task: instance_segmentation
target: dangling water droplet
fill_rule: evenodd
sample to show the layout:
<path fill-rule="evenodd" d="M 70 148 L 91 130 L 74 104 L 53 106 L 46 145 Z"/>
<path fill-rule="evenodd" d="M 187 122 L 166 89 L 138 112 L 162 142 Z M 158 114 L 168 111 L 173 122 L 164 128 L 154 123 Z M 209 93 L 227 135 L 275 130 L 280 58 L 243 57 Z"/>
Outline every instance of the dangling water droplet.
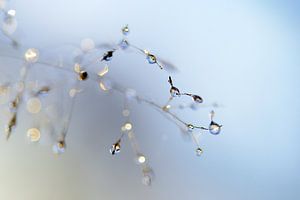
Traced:
<path fill-rule="evenodd" d="M 125 132 L 126 131 L 130 131 L 132 128 L 133 127 L 131 123 L 130 122 L 126 122 L 123 127 L 124 127 Z"/>
<path fill-rule="evenodd" d="M 53 145 L 52 149 L 55 154 L 61 154 L 65 152 L 66 145 L 64 141 L 62 140 L 60 141 L 59 141 L 55 144 Z"/>
<path fill-rule="evenodd" d="M 120 141 L 117 142 L 111 146 L 110 151 L 111 154 L 114 155 L 120 152 L 121 148 L 120 150 L 121 146 L 120 148 Z"/>
<path fill-rule="evenodd" d="M 130 31 L 128 25 L 127 25 L 123 27 L 122 30 L 123 35 L 128 35 Z"/>
<path fill-rule="evenodd" d="M 221 129 L 222 126 L 218 124 L 213 121 L 212 120 L 209 126 L 209 132 L 214 135 L 218 135 L 220 133 Z"/>
<path fill-rule="evenodd" d="M 203 151 L 199 146 L 196 150 L 196 154 L 197 156 L 201 156 L 203 152 Z"/>
<path fill-rule="evenodd" d="M 102 70 L 98 72 L 98 76 L 102 77 L 103 76 L 108 73 L 109 69 L 109 66 L 107 65 L 106 64 Z"/>
<path fill-rule="evenodd" d="M 197 103 L 203 103 L 203 100 L 200 96 L 196 95 L 192 95 L 193 100 Z"/>
<path fill-rule="evenodd" d="M 32 97 L 34 98 L 30 98 L 27 102 L 27 111 L 30 113 L 34 114 L 39 113 L 42 107 L 42 105 L 40 99 L 36 97 Z"/>
<path fill-rule="evenodd" d="M 140 164 L 144 164 L 146 161 L 146 157 L 142 154 L 138 154 L 136 158 L 137 163 Z"/>
<path fill-rule="evenodd" d="M 146 58 L 149 64 L 153 64 L 157 63 L 157 60 L 155 56 L 151 54 L 147 54 L 147 57 Z"/>
<path fill-rule="evenodd" d="M 87 79 L 88 77 L 88 73 L 85 71 L 80 71 L 79 74 L 78 79 L 82 81 Z"/>
<path fill-rule="evenodd" d="M 176 97 L 180 96 L 180 92 L 179 89 L 173 86 L 172 86 L 170 90 L 170 93 L 172 97 Z"/>
<path fill-rule="evenodd" d="M 151 186 L 152 180 L 151 176 L 147 174 L 146 174 L 144 175 L 143 175 L 142 179 L 142 183 L 146 186 Z"/>
<path fill-rule="evenodd" d="M 129 46 L 129 44 L 127 40 L 125 39 L 121 40 L 121 42 L 119 44 L 120 48 L 124 50 L 128 48 Z"/>
<path fill-rule="evenodd" d="M 104 54 L 101 61 L 105 60 L 106 61 L 110 61 L 112 59 L 114 51 L 108 51 L 105 53 Z"/>
<path fill-rule="evenodd" d="M 169 104 L 164 106 L 163 105 L 162 110 L 166 112 L 170 110 L 171 106 L 171 104 L 170 106 Z"/>
<path fill-rule="evenodd" d="M 191 132 L 193 131 L 195 127 L 193 126 L 195 125 L 189 124 L 187 126 L 188 131 Z"/>
<path fill-rule="evenodd" d="M 24 55 L 26 61 L 32 63 L 37 62 L 37 61 L 39 57 L 39 51 L 37 49 L 31 48 L 29 50 L 28 48 Z"/>

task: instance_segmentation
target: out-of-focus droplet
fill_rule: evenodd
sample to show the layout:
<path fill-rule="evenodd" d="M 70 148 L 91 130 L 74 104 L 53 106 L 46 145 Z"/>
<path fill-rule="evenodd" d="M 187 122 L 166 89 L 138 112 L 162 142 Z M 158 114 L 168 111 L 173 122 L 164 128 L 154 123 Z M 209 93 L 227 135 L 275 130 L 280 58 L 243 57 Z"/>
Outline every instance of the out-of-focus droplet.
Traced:
<path fill-rule="evenodd" d="M 148 54 L 146 58 L 149 64 L 153 64 L 157 63 L 157 60 L 155 56 L 151 54 Z"/>
<path fill-rule="evenodd" d="M 112 88 L 112 84 L 110 80 L 106 79 L 104 79 L 99 82 L 99 86 L 103 91 L 107 91 L 111 89 Z"/>
<path fill-rule="evenodd" d="M 39 52 L 38 50 L 34 48 L 30 48 L 29 50 L 28 48 L 24 55 L 26 61 L 32 63 L 37 62 L 37 61 L 39 57 Z"/>
<path fill-rule="evenodd" d="M 151 176 L 146 174 L 147 175 L 143 175 L 142 179 L 142 183 L 146 186 L 151 186 L 152 181 Z"/>
<path fill-rule="evenodd" d="M 88 76 L 88 73 L 85 71 L 81 71 L 77 74 L 79 74 L 78 79 L 82 81 L 87 80 Z"/>
<path fill-rule="evenodd" d="M 125 93 L 127 98 L 130 99 L 134 99 L 136 96 L 137 95 L 135 90 L 130 88 L 126 89 L 126 92 Z"/>
<path fill-rule="evenodd" d="M 7 34 L 7 35 L 11 35 L 16 31 L 18 24 L 17 20 L 14 18 L 9 17 L 5 18 L 3 22 L 2 27 L 3 32 Z"/>
<path fill-rule="evenodd" d="M 122 112 L 122 113 L 124 117 L 128 117 L 130 115 L 130 111 L 128 109 L 124 109 Z"/>
<path fill-rule="evenodd" d="M 111 146 L 110 151 L 111 154 L 114 155 L 120 152 L 121 148 L 120 144 L 120 140 L 118 141 L 114 144 Z"/>
<path fill-rule="evenodd" d="M 209 132 L 214 135 L 218 135 L 220 133 L 221 129 L 222 126 L 218 124 L 213 121 L 212 120 L 209 126 Z"/>
<path fill-rule="evenodd" d="M 170 93 L 172 97 L 177 97 L 181 95 L 181 94 L 178 88 L 177 88 L 173 86 L 172 86 L 170 90 Z"/>
<path fill-rule="evenodd" d="M 65 152 L 66 145 L 65 141 L 61 140 L 62 141 L 59 141 L 53 145 L 52 149 L 55 154 L 61 154 Z"/>
<path fill-rule="evenodd" d="M 189 124 L 187 126 L 188 131 L 191 132 L 193 131 L 195 127 L 193 126 L 195 125 Z"/>
<path fill-rule="evenodd" d="M 109 71 L 109 66 L 107 65 L 106 64 L 102 70 L 98 72 L 98 75 L 101 77 L 108 73 Z"/>
<path fill-rule="evenodd" d="M 122 30 L 123 35 L 128 35 L 130 31 L 128 25 L 127 25 L 123 27 Z"/>
<path fill-rule="evenodd" d="M 40 131 L 39 129 L 35 128 L 31 128 L 27 130 L 27 136 L 31 142 L 37 142 L 39 141 L 41 136 Z"/>
<path fill-rule="evenodd" d="M 81 49 L 86 52 L 91 50 L 95 48 L 95 44 L 93 40 L 89 38 L 86 38 L 82 40 L 80 46 L 81 44 Z"/>
<path fill-rule="evenodd" d="M 40 112 L 42 105 L 40 99 L 36 97 L 32 97 L 34 98 L 30 98 L 27 102 L 27 111 L 30 113 L 35 114 Z"/>
<path fill-rule="evenodd" d="M 197 103 L 203 103 L 203 100 L 200 96 L 196 95 L 192 95 L 193 100 Z"/>
<path fill-rule="evenodd" d="M 16 15 L 16 10 L 12 9 L 11 9 L 7 11 L 7 15 L 10 17 L 15 17 Z"/>
<path fill-rule="evenodd" d="M 6 85 L 0 85 L 0 104 L 4 104 L 8 102 L 9 98 L 9 87 Z"/>
<path fill-rule="evenodd" d="M 120 48 L 124 50 L 128 48 L 129 47 L 129 43 L 126 39 L 122 39 L 119 44 Z"/>
<path fill-rule="evenodd" d="M 144 164 L 146 161 L 146 157 L 142 154 L 138 154 L 137 156 L 137 160 L 138 164 Z"/>
<path fill-rule="evenodd" d="M 75 97 L 76 93 L 77 95 L 77 90 L 74 88 L 72 88 L 71 90 L 70 88 L 69 95 L 71 98 Z"/>
<path fill-rule="evenodd" d="M 106 61 L 110 61 L 112 59 L 114 51 L 108 51 L 105 53 L 104 54 L 101 60 L 101 61 L 105 60 Z"/>
<path fill-rule="evenodd" d="M 9 103 L 9 108 L 11 112 L 16 112 L 17 108 L 19 104 L 19 99 L 17 96 L 14 100 Z"/>
<path fill-rule="evenodd" d="M 75 63 L 74 66 L 74 70 L 76 73 L 80 73 L 81 69 L 81 67 L 79 63 Z"/>
<path fill-rule="evenodd" d="M 203 152 L 203 151 L 199 146 L 196 150 L 196 154 L 197 156 L 201 156 Z"/>
<path fill-rule="evenodd" d="M 131 123 L 130 122 L 126 122 L 124 125 L 124 129 L 127 131 L 130 131 L 132 128 L 133 127 Z"/>
<path fill-rule="evenodd" d="M 44 86 L 40 88 L 36 93 L 36 95 L 45 95 L 46 96 L 50 91 L 50 87 L 48 86 Z"/>
<path fill-rule="evenodd" d="M 166 112 L 170 110 L 171 106 L 171 105 L 168 104 L 168 105 L 163 106 L 162 110 L 163 108 L 163 112 L 164 110 Z"/>

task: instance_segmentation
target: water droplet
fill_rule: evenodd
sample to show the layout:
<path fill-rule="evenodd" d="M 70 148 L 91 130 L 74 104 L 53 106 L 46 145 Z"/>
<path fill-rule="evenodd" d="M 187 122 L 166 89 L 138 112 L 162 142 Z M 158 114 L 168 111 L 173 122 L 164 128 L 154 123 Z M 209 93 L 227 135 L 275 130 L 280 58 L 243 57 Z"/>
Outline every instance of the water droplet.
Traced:
<path fill-rule="evenodd" d="M 196 150 L 196 154 L 197 156 L 201 156 L 203 152 L 203 151 L 199 146 Z"/>
<path fill-rule="evenodd" d="M 27 111 L 34 114 L 39 113 L 41 109 L 42 105 L 40 99 L 36 97 L 32 97 L 34 98 L 30 98 L 27 102 Z"/>
<path fill-rule="evenodd" d="M 133 89 L 130 88 L 126 89 L 126 95 L 127 99 L 132 99 L 136 97 L 136 95 L 137 95 L 135 90 Z"/>
<path fill-rule="evenodd" d="M 129 46 L 129 44 L 127 40 L 126 39 L 122 39 L 124 40 L 121 40 L 119 44 L 120 48 L 124 50 L 128 48 Z"/>
<path fill-rule="evenodd" d="M 128 25 L 127 25 L 123 27 L 122 30 L 123 35 L 128 35 L 130 31 Z"/>
<path fill-rule="evenodd" d="M 142 154 L 138 154 L 137 157 L 137 163 L 140 164 L 144 164 L 146 161 L 146 157 Z"/>
<path fill-rule="evenodd" d="M 106 61 L 110 61 L 112 59 L 114 51 L 108 51 L 105 53 L 104 54 L 101 60 L 101 61 L 105 60 Z"/>
<path fill-rule="evenodd" d="M 99 72 L 98 73 L 99 76 L 101 77 L 108 73 L 109 69 L 109 66 L 108 65 L 104 65 L 106 66 Z"/>
<path fill-rule="evenodd" d="M 81 69 L 81 67 L 79 63 L 75 63 L 74 66 L 74 70 L 76 73 L 80 73 Z"/>
<path fill-rule="evenodd" d="M 30 140 L 32 142 L 38 142 L 40 139 L 41 134 L 40 133 L 39 129 L 35 128 L 31 128 L 27 130 L 27 136 Z"/>
<path fill-rule="evenodd" d="M 153 64 L 157 63 L 157 60 L 155 56 L 151 54 L 147 54 L 147 57 L 146 58 L 149 64 Z"/>
<path fill-rule="evenodd" d="M 200 96 L 196 95 L 192 95 L 193 100 L 197 103 L 203 103 L 203 100 Z"/>
<path fill-rule="evenodd" d="M 142 179 L 142 183 L 146 186 L 151 186 L 152 180 L 151 176 L 147 174 L 145 174 Z"/>
<path fill-rule="evenodd" d="M 16 15 L 16 10 L 11 9 L 7 11 L 7 16 L 10 17 L 15 17 Z"/>
<path fill-rule="evenodd" d="M 221 125 L 218 124 L 213 121 L 212 120 L 209 126 L 209 132 L 214 135 L 218 135 L 220 133 L 221 129 Z"/>
<path fill-rule="evenodd" d="M 11 17 L 7 16 L 4 20 L 2 25 L 2 29 L 4 33 L 8 34 L 6 35 L 11 35 L 16 31 L 18 24 L 17 20 L 13 17 Z"/>
<path fill-rule="evenodd" d="M 80 71 L 79 74 L 78 79 L 82 81 L 87 79 L 88 77 L 88 73 L 85 71 Z"/>
<path fill-rule="evenodd" d="M 120 140 L 118 141 L 114 144 L 111 146 L 110 151 L 111 154 L 114 155 L 120 152 L 121 149 L 120 144 Z"/>
<path fill-rule="evenodd" d="M 124 109 L 122 112 L 123 116 L 128 117 L 130 115 L 130 111 L 128 109 Z"/>
<path fill-rule="evenodd" d="M 39 55 L 39 51 L 37 49 L 31 48 L 27 50 L 24 55 L 26 61 L 32 63 L 37 62 Z"/>
<path fill-rule="evenodd" d="M 172 86 L 170 90 L 170 93 L 172 97 L 177 97 L 181 95 L 179 89 L 173 86 Z"/>
<path fill-rule="evenodd" d="M 55 154 L 61 154 L 65 152 L 65 150 L 66 146 L 65 141 L 61 140 L 62 141 L 59 141 L 55 144 L 53 145 L 52 149 Z"/>
<path fill-rule="evenodd" d="M 162 110 L 166 112 L 170 110 L 171 106 L 171 105 L 168 104 L 168 105 L 163 106 Z"/>
<path fill-rule="evenodd" d="M 195 125 L 189 124 L 187 126 L 188 131 L 191 132 L 193 131 L 195 127 L 193 126 Z"/>
<path fill-rule="evenodd" d="M 126 131 L 130 131 L 132 128 L 132 124 L 129 122 L 128 122 L 124 124 L 124 128 Z"/>

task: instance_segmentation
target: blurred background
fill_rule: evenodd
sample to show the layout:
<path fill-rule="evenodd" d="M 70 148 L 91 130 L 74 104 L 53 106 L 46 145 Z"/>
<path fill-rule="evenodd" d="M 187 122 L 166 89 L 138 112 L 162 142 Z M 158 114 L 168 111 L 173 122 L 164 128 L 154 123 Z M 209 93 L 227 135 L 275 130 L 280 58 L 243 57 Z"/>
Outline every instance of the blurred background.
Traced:
<path fill-rule="evenodd" d="M 111 200 L 120 199 L 140 200 L 167 199 L 179 200 L 202 199 L 208 200 L 221 199 L 239 200 L 252 199 L 261 200 L 300 199 L 300 175 L 299 171 L 300 163 L 300 106 L 299 102 L 300 70 L 300 4 L 297 0 L 249 1 L 190 0 L 182 1 L 135 1 L 67 0 L 63 1 L 36 0 L 16 1 L 12 0 L 7 3 L 6 8 L 16 9 L 17 31 L 13 34 L 24 46 L 40 49 L 41 58 L 49 61 L 54 56 L 66 57 L 73 51 L 61 50 L 61 45 L 70 43 L 79 45 L 83 38 L 91 38 L 95 43 L 118 42 L 122 36 L 120 30 L 125 24 L 129 24 L 130 30 L 129 40 L 140 47 L 145 48 L 176 65 L 179 71 L 172 74 L 177 86 L 203 96 L 206 106 L 216 102 L 223 106 L 216 109 L 216 120 L 225 126 L 219 136 L 204 134 L 200 142 L 204 151 L 201 157 L 196 157 L 194 144 L 182 135 L 178 128 L 159 113 L 146 105 L 133 102 L 131 106 L 135 133 L 143 152 L 149 158 L 151 167 L 155 170 L 155 180 L 150 188 L 141 184 L 141 171 L 134 161 L 134 155 L 127 140 L 123 144 L 121 153 L 112 157 L 108 150 L 119 135 L 121 126 L 125 119 L 121 116 L 123 100 L 119 95 L 101 92 L 94 82 L 85 82 L 80 86 L 85 90 L 78 96 L 67 139 L 68 149 L 61 157 L 53 155 L 49 146 L 43 144 L 29 144 L 26 139 L 26 129 L 28 118 L 25 114 L 8 143 L 2 135 L 0 142 L 0 199 L 20 200 L 101 199 Z M 109 74 L 127 87 L 133 88 L 140 94 L 163 104 L 168 97 L 168 74 L 146 63 L 141 57 L 129 52 L 116 57 L 111 64 Z M 196 110 L 176 111 L 180 117 L 193 123 L 205 125 L 209 123 L 208 113 L 212 108 L 203 106 Z M 15 67 L 22 64 L 13 59 L 1 58 L 0 65 L 2 74 L 13 72 Z M 22 56 L 22 50 L 16 51 L 7 46 L 7 40 L 1 35 L 0 54 Z M 36 72 L 52 80 L 69 79 L 58 72 L 54 73 L 46 72 L 42 66 Z"/>

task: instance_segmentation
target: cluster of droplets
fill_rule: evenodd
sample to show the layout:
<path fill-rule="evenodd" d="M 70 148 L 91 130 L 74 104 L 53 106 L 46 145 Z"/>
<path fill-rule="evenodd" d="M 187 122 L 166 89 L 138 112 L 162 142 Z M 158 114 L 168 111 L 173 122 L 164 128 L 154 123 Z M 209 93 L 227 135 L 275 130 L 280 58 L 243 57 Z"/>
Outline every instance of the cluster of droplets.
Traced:
<path fill-rule="evenodd" d="M 122 29 L 123 38 L 116 48 L 112 48 L 104 53 L 101 57 L 97 58 L 96 61 L 105 62 L 105 65 L 102 70 L 97 73 L 97 77 L 95 80 L 88 70 L 89 64 L 84 65 L 78 62 L 74 63 L 74 69 L 70 72 L 76 75 L 78 84 L 87 80 L 97 81 L 101 90 L 105 91 L 110 90 L 115 90 L 123 94 L 126 99 L 134 99 L 140 102 L 144 102 L 150 106 L 161 109 L 168 115 L 171 117 L 174 123 L 180 123 L 185 126 L 197 144 L 196 153 L 199 157 L 203 151 L 200 147 L 198 142 L 195 138 L 194 133 L 195 128 L 208 131 L 213 135 L 217 135 L 220 133 L 222 125 L 220 125 L 213 120 L 214 116 L 214 112 L 209 113 L 211 121 L 208 127 L 198 126 L 185 122 L 169 110 L 172 108 L 170 103 L 173 99 L 183 96 L 191 97 L 194 103 L 199 104 L 203 103 L 203 99 L 199 95 L 183 92 L 177 87 L 174 86 L 171 76 L 169 76 L 168 81 L 170 85 L 170 97 L 167 103 L 162 106 L 152 101 L 143 98 L 137 95 L 133 89 L 122 90 L 123 87 L 117 87 L 117 83 L 105 77 L 109 71 L 108 61 L 109 62 L 113 59 L 116 51 L 128 49 L 130 47 L 136 50 L 144 55 L 148 63 L 156 65 L 161 69 L 167 69 L 166 65 L 162 65 L 163 61 L 159 59 L 153 54 L 148 51 L 135 46 L 128 42 L 127 37 L 130 31 L 128 25 L 125 25 Z M 133 125 L 129 118 L 130 112 L 127 103 L 122 113 L 126 120 L 126 121 L 121 127 L 121 136 L 110 147 L 109 152 L 113 155 L 117 155 L 121 150 L 121 143 L 124 136 L 127 136 L 135 153 L 135 161 L 141 166 L 143 177 L 142 182 L 146 185 L 151 185 L 154 177 L 154 173 L 152 169 L 148 164 L 148 159 L 140 150 L 133 131 Z M 20 81 L 19 80 L 20 89 L 14 99 L 9 104 L 9 109 L 11 113 L 10 119 L 5 128 L 6 138 L 8 139 L 17 124 L 18 115 L 17 115 L 19 107 L 23 99 L 26 77 L 31 66 L 39 62 L 39 50 L 35 48 L 28 48 L 24 54 L 25 65 L 22 69 Z M 27 100 L 26 105 L 27 111 L 32 114 L 36 114 L 40 112 L 42 106 L 40 98 L 46 96 L 51 90 L 51 86 L 45 85 L 47 86 L 40 87 L 31 91 L 31 97 Z M 64 124 L 64 128 L 60 137 L 56 141 L 53 146 L 52 149 L 55 154 L 61 154 L 65 152 L 66 148 L 66 142 L 65 140 L 72 114 L 73 105 L 68 114 L 68 119 Z M 38 142 L 42 136 L 42 132 L 39 125 L 36 127 L 30 127 L 27 131 L 27 136 L 31 142 Z M 72 99 L 71 105 L 74 104 L 76 94 L 82 91 L 75 87 L 69 91 L 69 95 Z M 82 46 L 83 50 L 87 52 L 94 44 L 90 40 L 86 40 Z M 15 17 L 15 12 L 11 11 L 7 11 L 7 17 Z M 5 89 L 5 87 L 1 86 L 1 91 Z M 50 66 L 54 66 L 50 64 L 46 64 Z"/>
<path fill-rule="evenodd" d="M 9 41 L 11 42 L 12 46 L 17 47 L 19 46 L 19 43 L 14 39 L 13 35 L 15 32 L 17 28 L 18 24 L 16 18 L 16 10 L 7 8 L 8 7 L 7 2 L 7 0 L 1 0 L 0 3 L 0 17 L 2 17 L 2 24 L 1 29 L 2 33 L 6 36 Z"/>

